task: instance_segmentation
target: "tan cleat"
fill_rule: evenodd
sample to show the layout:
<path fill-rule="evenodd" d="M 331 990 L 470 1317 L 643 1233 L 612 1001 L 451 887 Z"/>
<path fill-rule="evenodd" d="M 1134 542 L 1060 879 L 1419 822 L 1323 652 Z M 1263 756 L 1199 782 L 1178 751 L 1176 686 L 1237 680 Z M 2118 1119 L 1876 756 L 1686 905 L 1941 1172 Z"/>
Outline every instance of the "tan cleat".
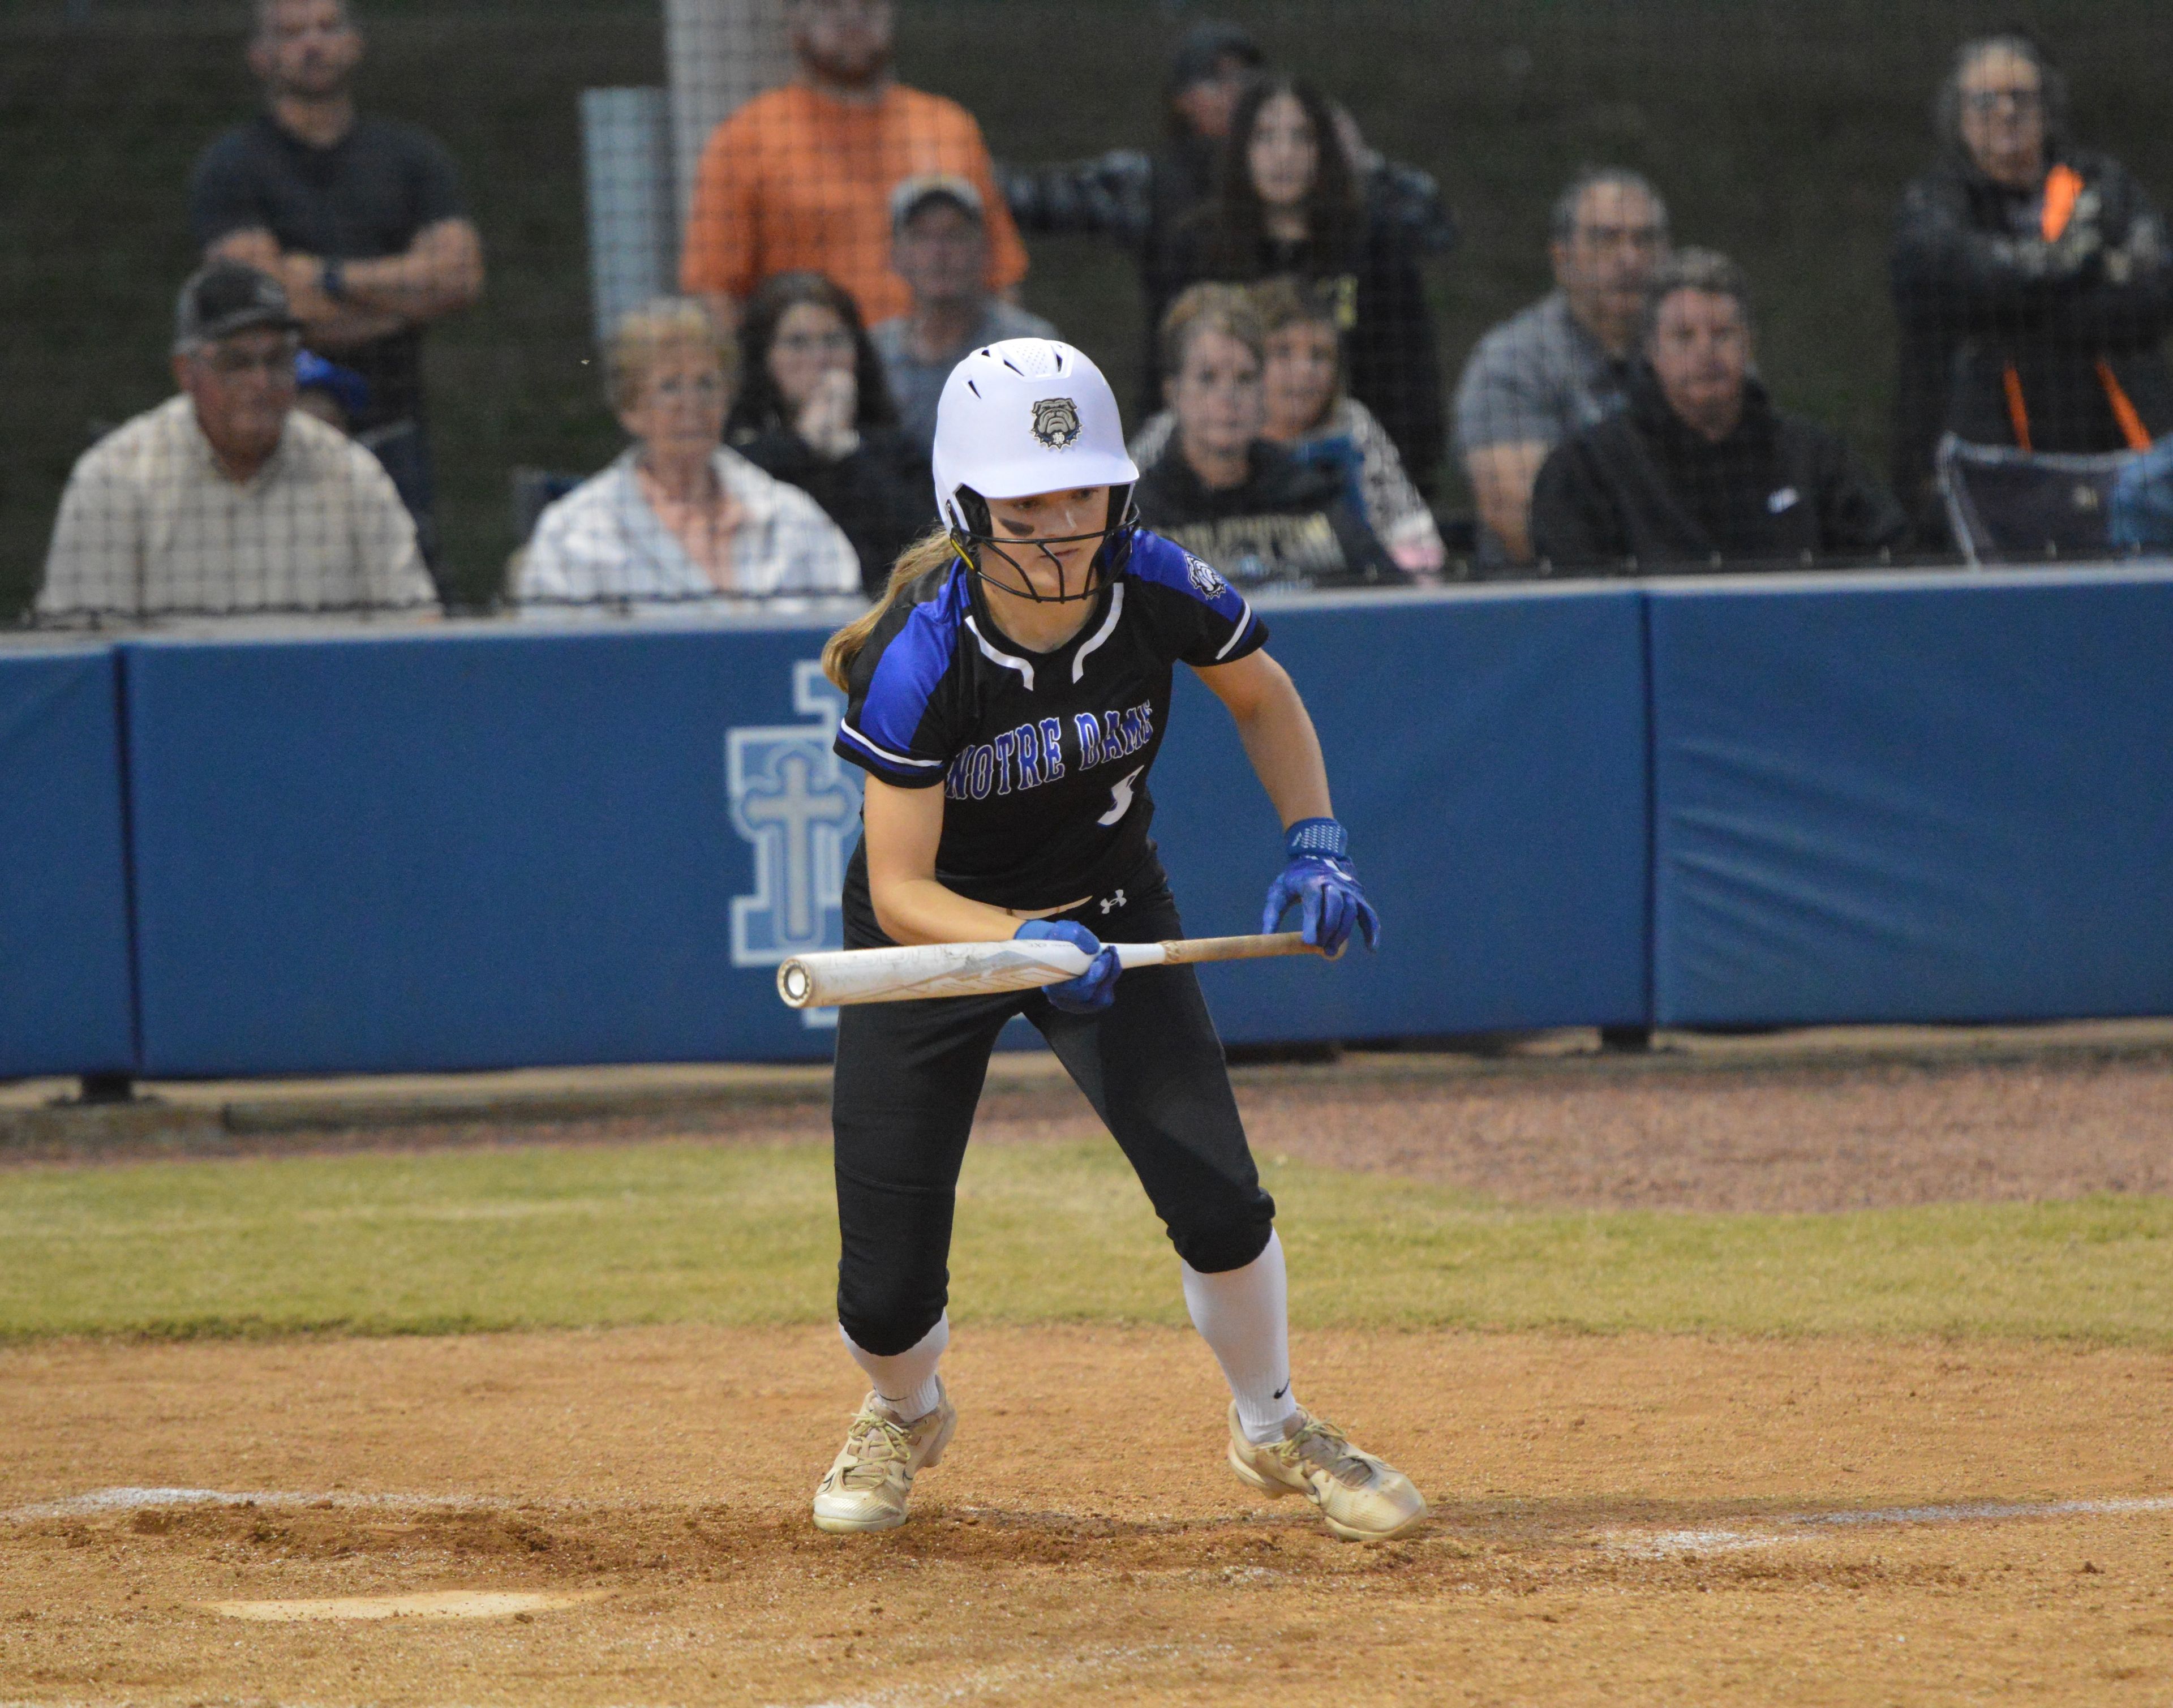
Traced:
<path fill-rule="evenodd" d="M 1281 1441 L 1257 1445 L 1245 1438 L 1234 1404 L 1230 1407 L 1228 1463 L 1242 1482 L 1271 1497 L 1302 1494 L 1319 1508 L 1328 1529 L 1343 1540 L 1385 1541 L 1410 1533 L 1426 1519 L 1428 1509 L 1421 1495 L 1409 1478 L 1377 1457 L 1354 1447 L 1340 1429 L 1300 1409 L 1297 1431 Z"/>
<path fill-rule="evenodd" d="M 817 1528 L 838 1534 L 896 1528 L 906 1521 L 913 1479 L 919 1469 L 938 1463 L 955 1431 L 957 1414 L 939 1380 L 937 1407 L 909 1425 L 903 1424 L 877 1393 L 870 1393 L 849 1431 L 846 1442 L 817 1490 L 813 1501 L 813 1522 Z"/>

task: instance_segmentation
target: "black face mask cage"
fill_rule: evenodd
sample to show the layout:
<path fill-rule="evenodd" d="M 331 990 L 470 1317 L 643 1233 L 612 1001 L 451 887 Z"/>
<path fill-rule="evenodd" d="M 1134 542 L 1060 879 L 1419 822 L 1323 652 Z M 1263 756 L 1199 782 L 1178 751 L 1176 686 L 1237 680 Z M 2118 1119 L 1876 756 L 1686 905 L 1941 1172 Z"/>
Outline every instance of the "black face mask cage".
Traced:
<path fill-rule="evenodd" d="M 962 534 L 954 524 L 950 539 L 961 557 L 981 579 L 1014 596 L 1036 602 L 1065 603 L 1092 598 L 1122 572 L 1129 560 L 1137 514 L 1131 502 L 1132 488 L 1130 484 L 1109 488 L 1107 525 L 1097 532 L 1025 540 L 995 538 L 988 500 L 968 486 L 957 488 L 954 501 L 967 525 Z M 1090 562 L 1082 587 L 1076 593 L 1068 589 L 1065 567 L 1058 563 L 1058 591 L 1052 595 L 1036 591 L 1021 562 L 1007 548 L 1027 550 L 1089 540 L 1103 542 Z M 1017 584 L 992 572 L 985 560 L 991 554 L 1017 572 Z"/>

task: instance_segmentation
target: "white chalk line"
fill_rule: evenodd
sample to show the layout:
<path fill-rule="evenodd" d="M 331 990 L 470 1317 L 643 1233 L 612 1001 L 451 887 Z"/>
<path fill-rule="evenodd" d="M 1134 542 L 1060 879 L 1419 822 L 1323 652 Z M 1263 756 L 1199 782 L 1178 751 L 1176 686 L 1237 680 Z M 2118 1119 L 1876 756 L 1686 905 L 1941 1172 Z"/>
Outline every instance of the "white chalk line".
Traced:
<path fill-rule="evenodd" d="M 203 1610 L 233 1619 L 261 1623 L 288 1623 L 369 1620 L 408 1618 L 428 1619 L 491 1619 L 561 1610 L 609 1598 L 609 1591 L 562 1592 L 454 1590 L 327 1598 L 221 1600 L 193 1604 Z"/>
<path fill-rule="evenodd" d="M 121 1486 L 19 1506 L 0 1513 L 0 1520 L 21 1522 L 173 1507 L 331 1507 L 348 1509 L 506 1510 L 542 1503 L 517 1502 L 487 1496 L 436 1496 L 356 1493 L 346 1491 L 313 1493 L 272 1490 L 229 1491 L 191 1488 Z"/>
<path fill-rule="evenodd" d="M 1604 1533 L 1599 1544 L 1604 1551 L 1632 1557 L 1669 1558 L 1687 1554 L 1717 1554 L 1767 1548 L 1804 1538 L 1779 1533 L 1861 1527 L 1914 1527 L 2073 1517 L 2116 1516 L 2173 1511 L 2173 1495 L 2024 1501 L 1980 1501 L 1776 1515 L 1753 1529 L 1711 1526 L 1653 1531 L 1613 1530 Z M 22 1506 L 0 1513 L 0 1521 L 27 1522 L 164 1508 L 208 1507 L 310 1508 L 458 1511 L 585 1507 L 591 1502 L 515 1501 L 496 1497 L 272 1490 L 233 1491 L 177 1487 L 120 1486 Z"/>
<path fill-rule="evenodd" d="M 2173 1511 L 2173 1495 L 2017 1502 L 1985 1501 L 1778 1515 L 1766 1521 L 1771 1530 L 1743 1530 L 1716 1527 L 1639 1533 L 1616 1531 L 1608 1533 L 1600 1544 L 1606 1551 L 1639 1558 L 1673 1558 L 1685 1554 L 1717 1554 L 1766 1548 L 1806 1538 L 1772 1533 L 1871 1526 L 1911 1527 L 2018 1520 Z"/>

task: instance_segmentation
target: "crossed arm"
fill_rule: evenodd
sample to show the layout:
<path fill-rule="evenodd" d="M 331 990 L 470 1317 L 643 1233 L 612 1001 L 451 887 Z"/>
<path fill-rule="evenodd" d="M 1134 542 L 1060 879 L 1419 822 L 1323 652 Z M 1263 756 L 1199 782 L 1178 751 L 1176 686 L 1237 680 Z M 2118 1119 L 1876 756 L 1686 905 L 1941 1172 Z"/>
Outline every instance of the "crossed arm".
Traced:
<path fill-rule="evenodd" d="M 1023 920 L 1063 913 L 1088 898 L 1082 897 L 1039 910 L 1010 910 L 969 900 L 937 881 L 935 865 L 942 829 L 945 799 L 941 786 L 904 789 L 870 777 L 865 790 L 865 836 L 873 906 L 883 931 L 899 944 L 999 940 L 1011 938 Z M 1310 716 L 1287 673 L 1262 650 L 1234 662 L 1199 670 L 1200 677 L 1230 711 L 1253 765 L 1286 827 L 1300 818 L 1333 816 L 1324 759 Z"/>
<path fill-rule="evenodd" d="M 483 292 L 484 268 L 480 236 L 470 221 L 455 217 L 423 228 L 404 254 L 342 263 L 342 299 L 336 301 L 324 291 L 325 259 L 298 251 L 283 251 L 271 230 L 256 228 L 231 232 L 209 246 L 208 257 L 236 261 L 271 274 L 284 285 L 295 313 L 307 324 L 312 340 L 331 348 L 366 342 L 472 304 Z"/>
<path fill-rule="evenodd" d="M 1475 448 L 1466 453 L 1466 466 L 1480 521 L 1501 540 L 1512 561 L 1529 563 L 1534 556 L 1531 532 L 1531 503 L 1537 476 L 1551 448 L 1545 442 L 1534 440 L 1498 444 Z"/>

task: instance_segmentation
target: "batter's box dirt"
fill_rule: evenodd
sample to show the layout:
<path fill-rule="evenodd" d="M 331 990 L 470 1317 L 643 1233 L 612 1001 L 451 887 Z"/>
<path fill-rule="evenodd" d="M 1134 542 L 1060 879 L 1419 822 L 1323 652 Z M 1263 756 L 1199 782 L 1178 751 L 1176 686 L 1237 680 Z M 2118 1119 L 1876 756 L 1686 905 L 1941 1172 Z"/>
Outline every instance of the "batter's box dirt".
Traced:
<path fill-rule="evenodd" d="M 2162 1702 L 2173 1688 L 2173 1490 L 2163 1447 L 2173 1357 L 2138 1351 L 1440 1334 L 1304 1335 L 1297 1350 L 1304 1396 L 1412 1471 L 1437 1504 L 1432 1529 L 1374 1549 L 1335 1543 L 1297 1503 L 1260 1504 L 1220 1465 L 1218 1378 L 1191 1337 L 1164 1330 L 961 1331 L 951 1367 L 964 1420 L 949 1457 L 922 1481 L 913 1523 L 885 1537 L 826 1538 L 806 1524 L 806 1498 L 858 1396 L 832 1334 L 651 1329 L 454 1339 L 151 1346 L 45 1344 L 0 1354 L 0 1703 L 589 1704 L 1168 1701 L 1633 1703 Z"/>

